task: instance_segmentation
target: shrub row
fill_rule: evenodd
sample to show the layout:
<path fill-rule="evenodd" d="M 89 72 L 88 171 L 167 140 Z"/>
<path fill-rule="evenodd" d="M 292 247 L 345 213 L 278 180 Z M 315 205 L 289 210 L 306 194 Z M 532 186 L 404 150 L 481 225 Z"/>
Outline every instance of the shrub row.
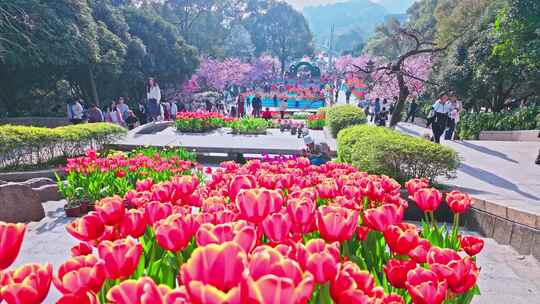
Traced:
<path fill-rule="evenodd" d="M 420 177 L 427 178 L 433 183 L 438 176 L 453 177 L 459 164 L 458 153 L 447 147 L 436 144 L 422 138 L 410 136 L 385 128 L 363 125 L 348 128 L 339 133 L 338 140 L 338 161 L 349 163 L 363 171 L 369 172 L 370 174 L 387 175 L 401 182 L 414 178 Z"/>
<path fill-rule="evenodd" d="M 523 108 L 512 112 L 490 113 L 467 113 L 462 115 L 458 127 L 458 133 L 461 139 L 479 139 L 479 136 L 482 131 L 502 131 L 525 130 L 529 130 L 540 129 L 540 107 L 531 107 L 529 108 Z"/>
<path fill-rule="evenodd" d="M 363 110 L 353 105 L 340 105 L 327 108 L 326 113 L 326 124 L 330 129 L 332 136 L 335 137 L 338 135 L 339 131 L 350 126 L 361 124 L 365 124 L 367 121 L 366 116 Z"/>
<path fill-rule="evenodd" d="M 104 123 L 97 123 L 93 124 L 87 124 L 73 125 L 55 128 L 44 128 L 27 126 L 9 125 L 0 126 L 0 168 L 36 164 L 42 164 L 56 157 L 63 156 L 68 157 L 82 155 L 86 149 L 90 148 L 99 150 L 103 145 L 118 136 L 126 133 L 126 129 L 114 124 Z"/>

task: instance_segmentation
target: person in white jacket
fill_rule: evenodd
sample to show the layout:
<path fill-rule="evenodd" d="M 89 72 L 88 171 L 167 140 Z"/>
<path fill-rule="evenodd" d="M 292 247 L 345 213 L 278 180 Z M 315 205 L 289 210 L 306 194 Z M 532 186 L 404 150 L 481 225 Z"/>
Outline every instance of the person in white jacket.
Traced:
<path fill-rule="evenodd" d="M 160 103 L 161 99 L 161 92 L 158 84 L 153 78 L 149 78 L 146 89 L 147 94 L 148 112 L 148 116 L 150 121 L 157 121 L 159 116 L 161 115 Z"/>

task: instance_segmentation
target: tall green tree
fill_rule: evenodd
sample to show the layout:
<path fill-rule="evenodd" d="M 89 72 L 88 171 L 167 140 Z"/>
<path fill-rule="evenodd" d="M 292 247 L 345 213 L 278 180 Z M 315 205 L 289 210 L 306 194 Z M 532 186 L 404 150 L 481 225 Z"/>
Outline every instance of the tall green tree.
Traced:
<path fill-rule="evenodd" d="M 312 55 L 314 50 L 313 41 L 313 37 L 306 20 L 302 14 L 297 11 L 288 4 L 283 2 L 277 2 L 261 15 L 252 17 L 254 18 L 247 21 L 247 27 L 253 37 L 257 54 L 261 54 L 267 52 L 273 55 L 279 59 L 281 64 L 281 72 L 284 72 L 287 64 L 292 60 L 298 59 L 306 55 Z"/>

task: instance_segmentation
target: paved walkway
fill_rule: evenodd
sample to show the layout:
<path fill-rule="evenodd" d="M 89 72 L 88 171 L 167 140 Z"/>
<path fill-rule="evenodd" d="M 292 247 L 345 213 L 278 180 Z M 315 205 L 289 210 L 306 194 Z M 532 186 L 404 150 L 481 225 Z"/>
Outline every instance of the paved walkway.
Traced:
<path fill-rule="evenodd" d="M 500 202 L 507 206 L 538 214 L 540 214 L 540 166 L 534 164 L 540 146 L 540 142 L 513 142 L 491 141 L 443 141 L 443 143 L 458 152 L 461 159 L 461 165 L 457 173 L 457 178 L 442 181 L 446 184 L 456 186 L 468 192 L 478 198 L 494 202 Z M 415 136 L 421 136 L 425 134 L 431 134 L 431 130 L 409 123 L 399 123 L 397 130 Z"/>
<path fill-rule="evenodd" d="M 511 247 L 497 244 L 493 239 L 485 239 L 485 248 L 478 258 L 478 263 L 482 268 L 479 283 L 482 294 L 472 303 L 480 304 L 503 303 L 522 304 L 535 303 L 540 297 L 540 263 L 531 256 L 521 256 Z M 56 274 L 59 265 L 69 258 L 70 248 L 78 241 L 66 232 L 65 225 L 72 220 L 64 216 L 63 207 L 64 201 L 44 203 L 47 217 L 39 222 L 30 223 L 20 254 L 14 264 L 16 266 L 32 262 L 43 263 L 48 262 L 52 263 Z M 51 284 L 51 290 L 48 297 L 44 303 L 53 303 L 59 297 L 59 293 Z"/>

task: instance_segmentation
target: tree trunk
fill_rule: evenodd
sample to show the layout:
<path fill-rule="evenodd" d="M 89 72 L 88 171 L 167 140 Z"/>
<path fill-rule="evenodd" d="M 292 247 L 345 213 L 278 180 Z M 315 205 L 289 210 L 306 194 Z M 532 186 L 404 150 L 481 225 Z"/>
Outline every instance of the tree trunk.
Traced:
<path fill-rule="evenodd" d="M 91 66 L 89 65 L 88 67 L 90 88 L 91 90 L 91 97 L 94 103 L 98 106 L 99 106 L 99 99 L 98 95 L 97 88 L 93 71 Z"/>
<path fill-rule="evenodd" d="M 394 110 L 391 116 L 390 123 L 390 127 L 394 127 L 398 124 L 401 119 L 401 114 L 403 109 L 405 105 L 406 100 L 409 95 L 409 90 L 405 83 L 405 81 L 403 75 L 399 72 L 397 73 L 396 74 L 397 78 L 399 87 L 399 92 L 398 101 L 394 108 Z"/>

